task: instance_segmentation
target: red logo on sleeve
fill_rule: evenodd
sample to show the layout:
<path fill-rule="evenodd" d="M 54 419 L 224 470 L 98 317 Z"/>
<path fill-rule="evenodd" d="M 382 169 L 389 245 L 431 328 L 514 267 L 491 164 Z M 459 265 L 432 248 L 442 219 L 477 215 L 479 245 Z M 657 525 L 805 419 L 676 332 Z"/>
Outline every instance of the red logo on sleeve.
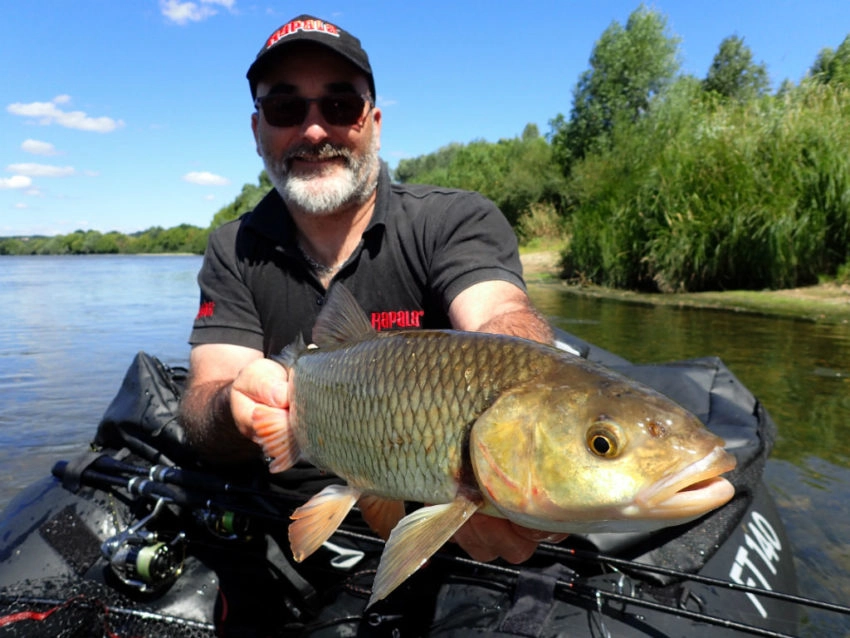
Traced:
<path fill-rule="evenodd" d="M 214 313 L 215 301 L 207 301 L 202 303 L 201 303 L 196 319 L 200 319 L 212 317 Z"/>

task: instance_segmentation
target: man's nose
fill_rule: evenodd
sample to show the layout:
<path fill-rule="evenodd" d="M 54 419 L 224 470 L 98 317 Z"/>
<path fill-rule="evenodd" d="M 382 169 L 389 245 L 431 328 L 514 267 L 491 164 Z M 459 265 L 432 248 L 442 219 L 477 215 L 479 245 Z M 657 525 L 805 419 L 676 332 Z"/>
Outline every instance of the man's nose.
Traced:
<path fill-rule="evenodd" d="M 301 133 L 303 138 L 313 143 L 321 142 L 329 136 L 329 125 L 322 115 L 317 103 L 313 102 L 308 105 L 308 110 L 304 121 L 301 126 Z"/>

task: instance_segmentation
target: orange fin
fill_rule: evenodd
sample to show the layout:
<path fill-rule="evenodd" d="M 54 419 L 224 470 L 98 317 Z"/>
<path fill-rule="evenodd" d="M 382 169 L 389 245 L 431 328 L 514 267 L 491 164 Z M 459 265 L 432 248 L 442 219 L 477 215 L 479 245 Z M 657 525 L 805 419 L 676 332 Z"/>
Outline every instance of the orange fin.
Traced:
<path fill-rule="evenodd" d="M 393 530 L 383 552 L 374 582 L 370 599 L 367 608 L 385 597 L 425 563 L 469 518 L 480 507 L 480 503 L 471 501 L 463 496 L 459 496 L 450 503 L 423 507 L 404 517 Z"/>
<path fill-rule="evenodd" d="M 373 531 L 384 539 L 388 539 L 392 530 L 405 515 L 404 501 L 386 499 L 365 493 L 358 501 L 358 506 L 364 519 Z"/>
<path fill-rule="evenodd" d="M 282 414 L 282 410 L 263 405 L 257 405 L 252 415 L 253 425 L 256 435 L 256 442 L 262 446 L 264 454 L 274 459 L 269 468 L 271 472 L 279 472 L 289 469 L 299 460 L 299 450 L 290 425 Z"/>
<path fill-rule="evenodd" d="M 314 496 L 305 504 L 295 510 L 291 516 L 292 522 L 289 527 L 289 539 L 294 558 L 298 562 L 302 561 L 314 552 L 334 533 L 360 496 L 360 491 L 345 485 L 330 485 Z"/>

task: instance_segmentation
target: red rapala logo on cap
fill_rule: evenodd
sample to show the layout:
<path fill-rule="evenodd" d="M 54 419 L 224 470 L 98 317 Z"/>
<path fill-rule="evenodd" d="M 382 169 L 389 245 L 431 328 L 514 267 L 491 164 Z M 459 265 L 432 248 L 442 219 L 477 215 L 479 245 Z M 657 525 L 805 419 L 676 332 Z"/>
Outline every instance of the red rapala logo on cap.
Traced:
<path fill-rule="evenodd" d="M 283 26 L 270 36 L 265 47 L 269 48 L 282 39 L 287 36 L 300 31 L 325 33 L 335 37 L 339 37 L 339 30 L 336 26 L 317 19 L 310 19 L 306 20 L 294 20 Z"/>

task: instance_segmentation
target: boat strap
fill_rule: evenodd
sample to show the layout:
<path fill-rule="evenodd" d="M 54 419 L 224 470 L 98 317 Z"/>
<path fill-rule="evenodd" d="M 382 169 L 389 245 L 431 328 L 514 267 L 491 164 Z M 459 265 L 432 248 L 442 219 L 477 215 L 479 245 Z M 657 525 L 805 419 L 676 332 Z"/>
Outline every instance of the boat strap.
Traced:
<path fill-rule="evenodd" d="M 302 606 L 302 611 L 307 612 L 311 615 L 316 613 L 319 603 L 317 591 L 294 567 L 273 536 L 267 534 L 268 550 L 267 557 L 270 563 L 275 565 L 280 571 L 282 576 L 286 579 L 296 594 Z"/>
<path fill-rule="evenodd" d="M 555 603 L 555 592 L 558 582 L 569 582 L 575 579 L 576 572 L 565 566 L 557 563 L 541 570 L 521 569 L 515 586 L 513 603 L 499 626 L 499 631 L 511 635 L 536 638 L 546 625 Z"/>

